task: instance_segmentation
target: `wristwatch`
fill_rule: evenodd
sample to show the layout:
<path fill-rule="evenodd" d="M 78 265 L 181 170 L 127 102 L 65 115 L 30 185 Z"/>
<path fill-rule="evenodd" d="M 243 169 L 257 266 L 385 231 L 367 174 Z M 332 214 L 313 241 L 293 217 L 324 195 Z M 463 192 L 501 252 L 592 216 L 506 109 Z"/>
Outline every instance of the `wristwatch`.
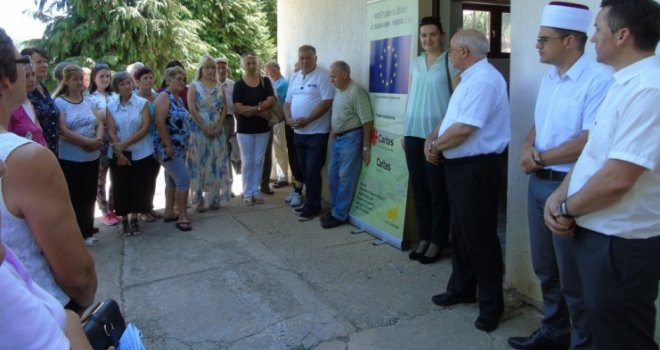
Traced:
<path fill-rule="evenodd" d="M 565 218 L 573 218 L 573 216 L 568 213 L 567 205 L 566 202 L 568 201 L 564 200 L 559 204 L 558 211 L 558 215 Z"/>
<path fill-rule="evenodd" d="M 257 106 L 257 110 L 260 112 L 261 111 L 261 107 L 259 106 Z"/>
<path fill-rule="evenodd" d="M 362 150 L 365 151 L 369 151 L 369 147 L 367 146 L 363 146 Z"/>

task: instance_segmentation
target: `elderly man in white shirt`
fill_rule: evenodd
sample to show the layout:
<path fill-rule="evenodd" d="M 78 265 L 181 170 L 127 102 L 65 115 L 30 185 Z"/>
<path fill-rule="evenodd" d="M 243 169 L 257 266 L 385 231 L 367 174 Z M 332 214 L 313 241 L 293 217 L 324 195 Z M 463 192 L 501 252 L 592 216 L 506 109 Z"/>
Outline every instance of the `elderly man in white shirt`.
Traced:
<path fill-rule="evenodd" d="M 450 57 L 454 66 L 461 71 L 461 80 L 450 100 L 447 112 L 439 131 L 438 138 L 432 142 L 430 154 L 435 157 L 441 152 L 444 157 L 448 195 L 451 209 L 451 230 L 453 245 L 452 265 L 453 270 L 445 293 L 435 295 L 432 299 L 434 304 L 441 306 L 475 302 L 477 293 L 479 298 L 479 316 L 475 322 L 475 328 L 488 332 L 496 329 L 504 309 L 502 285 L 502 254 L 497 233 L 498 192 L 500 180 L 499 167 L 500 155 L 506 148 L 510 139 L 510 114 L 506 83 L 502 75 L 486 60 L 489 44 L 484 34 L 474 30 L 461 30 L 453 36 L 450 46 Z"/>
<path fill-rule="evenodd" d="M 655 306 L 660 278 L 660 152 L 658 137 L 660 133 L 660 58 L 654 53 L 660 38 L 660 4 L 652 0 L 604 0 L 595 22 L 596 30 L 593 38 L 598 60 L 615 68 L 613 82 L 590 130 L 589 138 L 573 170 L 546 202 L 544 216 L 546 223 L 556 234 L 574 237 L 585 306 L 595 349 L 658 349 L 654 336 L 656 311 Z"/>

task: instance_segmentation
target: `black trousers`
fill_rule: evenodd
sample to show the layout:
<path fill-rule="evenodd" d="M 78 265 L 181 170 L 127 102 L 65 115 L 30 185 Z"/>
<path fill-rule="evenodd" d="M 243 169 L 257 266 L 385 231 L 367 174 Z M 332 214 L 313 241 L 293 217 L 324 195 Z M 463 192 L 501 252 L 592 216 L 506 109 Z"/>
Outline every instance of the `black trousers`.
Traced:
<path fill-rule="evenodd" d="M 425 140 L 417 137 L 405 137 L 405 153 L 407 166 L 409 174 L 409 181 L 413 190 L 413 199 L 420 240 L 430 241 L 439 245 L 445 245 L 449 235 L 450 209 L 447 191 L 444 163 L 435 165 L 426 161 L 424 153 L 424 146 Z"/>
<path fill-rule="evenodd" d="M 272 127 L 269 133 L 269 137 L 268 142 L 265 153 L 261 179 L 260 183 L 260 187 L 262 190 L 269 189 L 269 185 L 272 166 L 272 152 L 273 136 Z"/>
<path fill-rule="evenodd" d="M 84 239 L 93 236 L 94 216 L 94 207 L 96 199 L 96 192 L 98 180 L 99 166 L 99 159 L 93 161 L 85 162 L 78 162 L 60 159 L 59 162 L 66 180 L 72 205 L 75 213 L 78 225 Z"/>
<path fill-rule="evenodd" d="M 504 308 L 502 282 L 503 264 L 501 247 L 497 234 L 498 189 L 500 183 L 499 166 L 499 156 L 495 154 L 445 160 L 445 167 L 449 200 L 451 208 L 451 228 L 453 244 L 452 265 L 453 270 L 448 283 L 447 291 L 458 296 L 478 296 L 480 316 L 488 318 L 500 318 Z"/>
<path fill-rule="evenodd" d="M 153 176 L 153 157 L 149 156 L 139 160 L 132 160 L 130 166 L 118 166 L 115 162 L 111 160 L 110 170 L 111 180 L 113 184 L 113 192 L 115 203 L 115 211 L 119 216 L 124 216 L 130 213 L 148 213 L 153 208 L 152 200 L 151 187 L 148 181 L 152 181 L 151 176 Z"/>
<path fill-rule="evenodd" d="M 150 156 L 151 163 L 149 167 L 150 171 L 145 177 L 143 181 L 148 190 L 148 194 L 150 205 L 150 211 L 154 209 L 153 205 L 153 201 L 155 194 L 157 182 L 157 178 L 159 174 L 161 165 L 154 156 Z"/>
<path fill-rule="evenodd" d="M 294 141 L 294 130 L 290 126 L 285 124 L 285 140 L 286 138 L 289 165 L 291 169 L 294 180 L 300 182 L 304 182 L 302 171 L 298 161 L 296 153 L 296 149 Z"/>
<path fill-rule="evenodd" d="M 657 297 L 660 278 L 660 236 L 646 239 L 626 239 L 606 235 L 580 227 L 578 227 L 575 236 L 577 259 L 587 316 L 595 348 L 600 350 L 629 349 L 643 350 L 659 348 L 654 341 L 654 333 L 656 313 L 655 302 Z"/>

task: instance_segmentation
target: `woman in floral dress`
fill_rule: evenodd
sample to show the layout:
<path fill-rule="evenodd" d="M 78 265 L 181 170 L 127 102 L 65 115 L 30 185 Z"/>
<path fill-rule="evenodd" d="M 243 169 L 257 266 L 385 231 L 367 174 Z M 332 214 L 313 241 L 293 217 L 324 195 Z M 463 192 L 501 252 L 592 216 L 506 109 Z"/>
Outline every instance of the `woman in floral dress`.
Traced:
<path fill-rule="evenodd" d="M 211 56 L 205 55 L 200 60 L 194 79 L 188 90 L 189 112 L 194 123 L 190 137 L 190 143 L 187 155 L 187 165 L 191 180 L 191 196 L 197 212 L 202 212 L 206 210 L 206 203 L 212 211 L 219 209 L 221 204 L 229 202 L 230 198 L 232 181 L 230 176 L 229 157 L 226 147 L 226 137 L 223 131 L 223 125 L 226 114 L 226 101 L 222 87 L 216 79 L 216 65 L 214 60 Z"/>

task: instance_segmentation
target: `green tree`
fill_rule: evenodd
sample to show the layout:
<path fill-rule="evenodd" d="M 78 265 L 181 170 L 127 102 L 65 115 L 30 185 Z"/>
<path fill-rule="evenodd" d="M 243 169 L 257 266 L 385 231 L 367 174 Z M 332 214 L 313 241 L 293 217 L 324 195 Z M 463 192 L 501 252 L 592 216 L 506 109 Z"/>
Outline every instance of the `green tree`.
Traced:
<path fill-rule="evenodd" d="M 158 74 L 169 60 L 178 59 L 191 71 L 202 54 L 227 55 L 234 69 L 233 76 L 238 74 L 239 53 L 254 51 L 266 60 L 275 56 L 276 14 L 276 0 L 93 0 L 35 0 L 38 10 L 33 16 L 48 24 L 43 39 L 30 44 L 42 46 L 55 61 L 71 61 L 89 65 L 95 61 L 109 63 L 114 69 L 123 69 L 126 65 L 138 60 L 152 66 Z"/>
<path fill-rule="evenodd" d="M 215 56 L 224 55 L 229 59 L 232 70 L 231 76 L 236 77 L 239 73 L 240 55 L 246 52 L 255 52 L 264 60 L 268 60 L 274 57 L 276 52 L 274 38 L 276 34 L 271 24 L 276 26 L 275 1 L 247 0 L 236 1 L 226 0 L 182 0 L 183 4 L 192 12 L 194 18 L 200 19 L 203 23 L 199 36 L 208 43 L 213 49 L 210 53 Z"/>

